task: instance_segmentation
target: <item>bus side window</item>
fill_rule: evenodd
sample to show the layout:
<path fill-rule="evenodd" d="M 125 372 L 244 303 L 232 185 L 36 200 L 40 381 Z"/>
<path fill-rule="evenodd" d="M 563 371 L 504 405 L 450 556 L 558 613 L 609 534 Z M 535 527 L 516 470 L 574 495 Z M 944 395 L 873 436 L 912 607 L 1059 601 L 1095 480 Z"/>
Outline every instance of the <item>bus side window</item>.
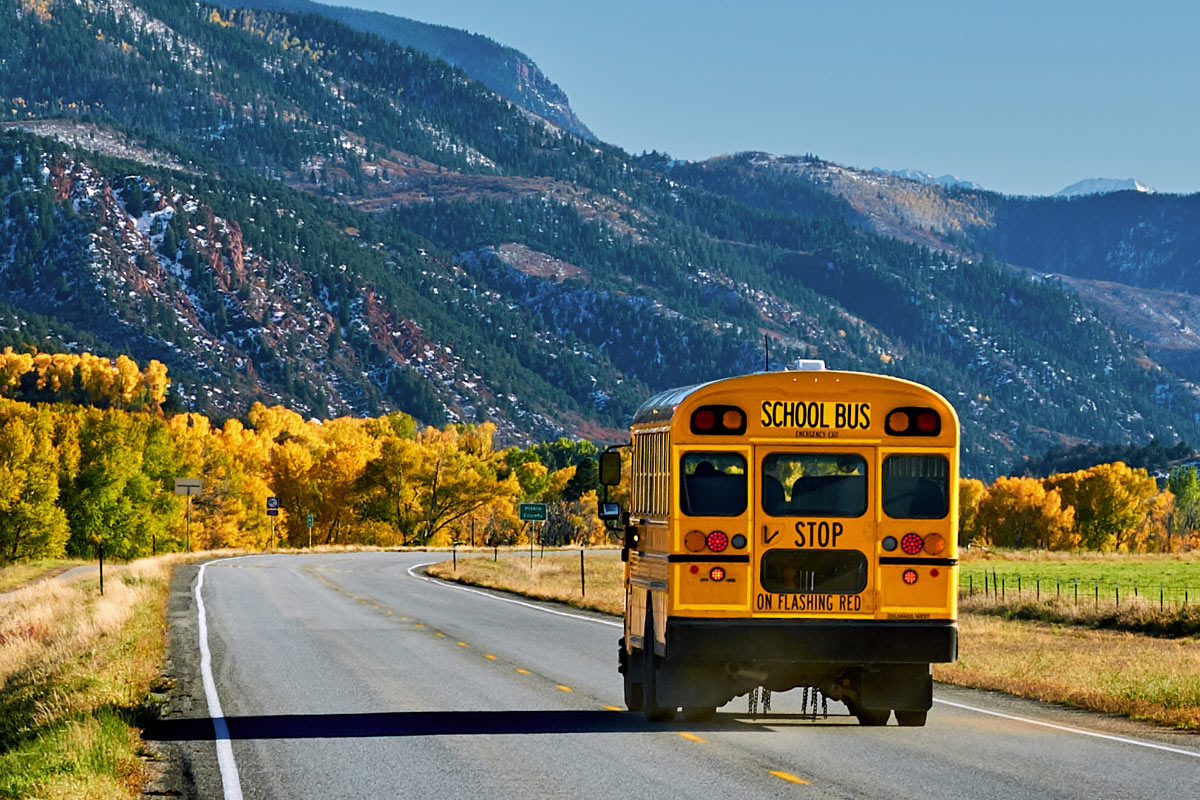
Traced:
<path fill-rule="evenodd" d="M 694 452 L 685 454 L 682 459 L 680 474 L 680 506 L 683 513 L 690 516 L 739 516 L 746 510 L 747 498 L 746 461 L 741 455 L 734 453 L 712 453 Z"/>

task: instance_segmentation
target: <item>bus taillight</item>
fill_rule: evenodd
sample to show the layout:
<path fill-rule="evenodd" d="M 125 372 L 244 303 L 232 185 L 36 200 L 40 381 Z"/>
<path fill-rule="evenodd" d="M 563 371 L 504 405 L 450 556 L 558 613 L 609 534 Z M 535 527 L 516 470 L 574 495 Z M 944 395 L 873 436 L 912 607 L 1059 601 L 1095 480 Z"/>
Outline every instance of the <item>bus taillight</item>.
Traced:
<path fill-rule="evenodd" d="M 926 552 L 932 555 L 936 555 L 941 553 L 945 550 L 946 543 L 945 539 L 940 534 L 932 533 L 924 537 L 924 548 Z"/>
<path fill-rule="evenodd" d="M 894 436 L 935 436 L 941 433 L 941 417 L 935 409 L 916 407 L 904 407 L 891 410 L 885 418 L 885 433 Z"/>
<path fill-rule="evenodd" d="M 716 552 L 722 552 L 728 547 L 729 541 L 728 537 L 723 531 L 711 531 L 706 538 L 706 544 L 709 550 Z"/>
<path fill-rule="evenodd" d="M 916 583 L 918 579 L 918 574 L 916 570 L 908 569 L 902 575 L 902 579 L 905 584 L 912 585 Z"/>
<path fill-rule="evenodd" d="M 686 549 L 692 552 L 700 552 L 706 547 L 706 538 L 703 532 L 696 530 L 692 530 L 687 533 L 684 538 L 684 544 Z"/>
<path fill-rule="evenodd" d="M 900 543 L 901 550 L 907 555 L 915 555 L 921 552 L 925 544 L 923 539 L 919 534 L 913 533 L 908 533 L 903 536 Z"/>
<path fill-rule="evenodd" d="M 725 570 L 721 567 L 713 567 L 710 571 L 709 577 L 712 581 L 719 582 L 724 580 L 726 575 Z"/>

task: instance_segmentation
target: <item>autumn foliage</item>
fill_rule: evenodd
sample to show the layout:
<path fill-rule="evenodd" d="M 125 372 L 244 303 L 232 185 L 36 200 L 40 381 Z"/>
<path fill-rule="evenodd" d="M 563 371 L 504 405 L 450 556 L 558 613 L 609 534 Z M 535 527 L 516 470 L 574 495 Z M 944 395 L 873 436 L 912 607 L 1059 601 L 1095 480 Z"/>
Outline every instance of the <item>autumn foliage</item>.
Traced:
<path fill-rule="evenodd" d="M 260 548 L 312 544 L 441 545 L 474 539 L 477 544 L 514 543 L 531 533 L 517 520 L 516 504 L 527 500 L 552 503 L 552 520 L 543 531 L 553 541 L 599 541 L 606 536 L 595 516 L 594 467 L 589 485 L 582 485 L 574 462 L 550 470 L 533 449 L 496 449 L 491 423 L 418 429 L 412 418 L 402 412 L 375 419 L 308 420 L 284 408 L 254 404 L 245 420 L 231 419 L 218 428 L 205 416 L 189 412 L 165 418 L 159 411 L 167 384 L 165 368 L 155 362 L 142 371 L 132 360 L 6 352 L 0 357 L 0 561 L 92 554 L 101 543 L 108 557 L 132 558 L 158 551 L 182 550 L 189 535 L 192 549 L 225 547 Z M 49 402 L 34 404 L 7 399 L 3 389 L 52 393 L 64 401 L 81 391 L 105 407 Z M 205 487 L 191 502 L 189 525 L 184 498 L 173 493 L 176 477 L 201 477 Z M 568 462 L 582 453 L 576 442 L 562 441 L 538 446 L 544 455 Z M 282 510 L 273 522 L 266 514 L 266 500 L 277 496 Z"/>
<path fill-rule="evenodd" d="M 963 541 L 1004 547 L 1111 552 L 1171 552 L 1200 546 L 1200 484 L 1194 467 L 1173 469 L 1164 489 L 1143 469 L 1133 469 L 1120 461 L 1068 473 L 1055 474 L 1043 479 L 1027 477 L 999 477 L 990 487 L 975 479 L 960 481 L 959 524 Z"/>

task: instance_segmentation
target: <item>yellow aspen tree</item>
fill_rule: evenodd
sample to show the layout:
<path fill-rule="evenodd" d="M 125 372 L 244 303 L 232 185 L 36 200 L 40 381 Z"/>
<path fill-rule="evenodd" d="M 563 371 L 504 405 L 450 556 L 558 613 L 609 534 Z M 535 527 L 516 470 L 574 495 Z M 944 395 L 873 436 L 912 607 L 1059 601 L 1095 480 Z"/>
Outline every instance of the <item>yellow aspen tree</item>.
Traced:
<path fill-rule="evenodd" d="M 11 347 L 5 347 L 3 353 L 0 353 L 0 393 L 12 398 L 15 389 L 19 387 L 23 376 L 33 370 L 34 356 L 29 353 L 15 353 Z"/>
<path fill-rule="evenodd" d="M 157 360 L 151 359 L 144 370 L 142 379 L 147 393 L 147 401 L 154 410 L 160 411 L 171 383 L 167 375 L 168 371 L 166 366 Z"/>

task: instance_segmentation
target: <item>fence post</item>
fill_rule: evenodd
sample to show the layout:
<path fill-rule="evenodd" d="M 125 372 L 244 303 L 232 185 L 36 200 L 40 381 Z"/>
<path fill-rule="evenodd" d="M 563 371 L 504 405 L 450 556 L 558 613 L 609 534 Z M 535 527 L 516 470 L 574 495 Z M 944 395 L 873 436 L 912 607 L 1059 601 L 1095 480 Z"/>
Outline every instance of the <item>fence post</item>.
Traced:
<path fill-rule="evenodd" d="M 581 586 L 581 597 L 586 597 L 586 586 L 584 554 L 584 548 L 581 546 L 580 553 L 580 564 Z"/>
<path fill-rule="evenodd" d="M 1036 598 L 1039 603 L 1040 601 L 1040 575 L 1036 579 Z"/>
<path fill-rule="evenodd" d="M 1133 583 L 1133 595 L 1138 598 L 1139 595 L 1138 582 L 1135 580 Z"/>
<path fill-rule="evenodd" d="M 1115 581 L 1114 583 L 1115 593 L 1116 605 L 1119 609 L 1120 600 L 1119 591 L 1119 581 Z"/>
<path fill-rule="evenodd" d="M 1022 581 L 1021 574 L 1017 572 L 1017 589 L 1018 599 L 1019 601 L 1022 590 Z"/>
<path fill-rule="evenodd" d="M 1164 610 L 1164 588 L 1162 583 L 1160 583 L 1160 612 Z"/>
<path fill-rule="evenodd" d="M 1095 601 L 1094 606 L 1098 611 L 1098 580 L 1094 580 L 1095 597 Z"/>
<path fill-rule="evenodd" d="M 1077 608 L 1078 604 L 1078 578 L 1073 578 L 1074 586 L 1074 604 Z"/>
<path fill-rule="evenodd" d="M 984 579 L 984 590 L 985 598 L 989 597 L 989 589 L 988 574 L 985 568 L 983 575 Z"/>
<path fill-rule="evenodd" d="M 1061 577 L 1056 578 L 1056 599 L 1061 599 Z"/>
<path fill-rule="evenodd" d="M 1006 591 L 1006 576 L 1001 576 L 1001 601 L 1005 601 Z"/>
<path fill-rule="evenodd" d="M 969 584 L 969 596 L 973 598 L 973 575 L 968 574 Z"/>

